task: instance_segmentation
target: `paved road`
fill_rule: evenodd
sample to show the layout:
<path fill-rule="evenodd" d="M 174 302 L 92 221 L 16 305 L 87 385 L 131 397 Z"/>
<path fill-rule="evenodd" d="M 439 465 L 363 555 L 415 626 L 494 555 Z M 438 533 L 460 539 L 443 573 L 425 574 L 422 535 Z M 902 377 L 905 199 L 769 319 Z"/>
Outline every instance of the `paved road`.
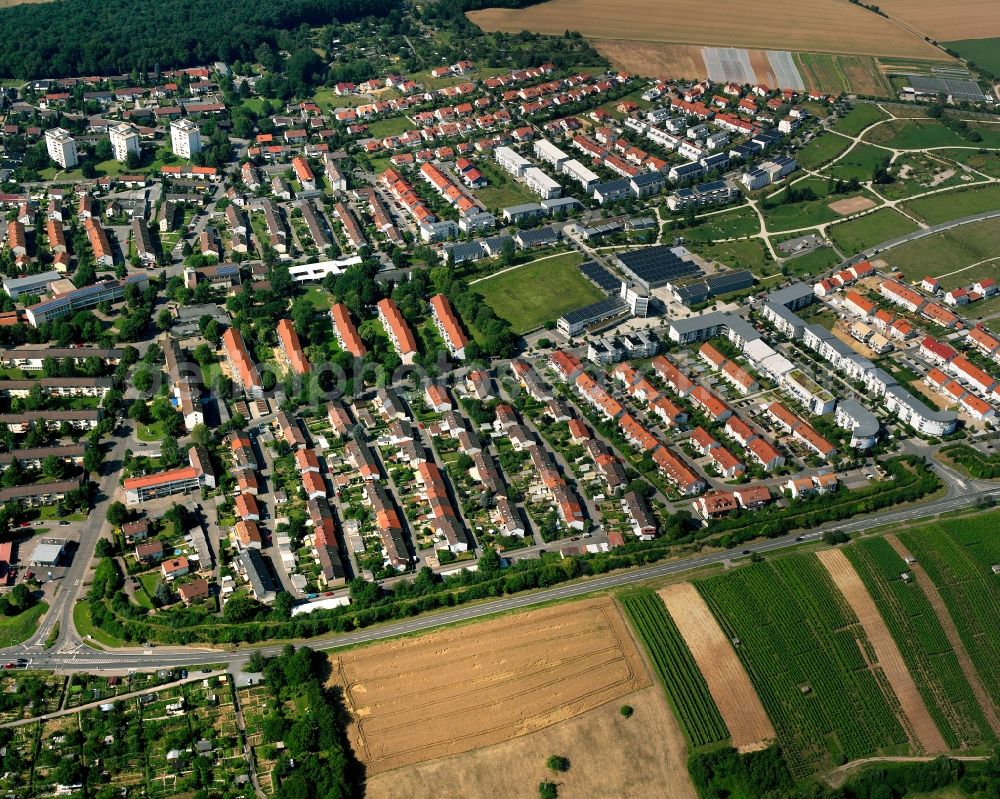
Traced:
<path fill-rule="evenodd" d="M 315 649 L 332 649 L 384 639 L 553 601 L 577 597 L 597 591 L 619 587 L 669 575 L 675 575 L 722 563 L 740 555 L 732 551 L 722 551 L 577 581 L 549 589 L 508 597 L 343 634 L 323 636 L 308 642 Z M 24 646 L 0 650 L 0 658 L 29 657 L 31 668 L 82 671 L 120 672 L 129 670 L 146 671 L 162 668 L 205 665 L 225 662 L 237 669 L 255 648 L 270 656 L 280 653 L 281 646 L 248 647 L 234 653 L 204 648 L 167 648 L 97 651 L 81 643 L 67 645 L 44 652 L 27 651 Z M 1000 485 L 957 493 L 951 490 L 948 496 L 922 504 L 855 520 L 827 525 L 800 536 L 803 541 L 815 541 L 828 529 L 857 532 L 888 524 L 898 524 L 953 511 L 968 509 L 978 500 L 986 498 L 1000 499 Z M 748 544 L 746 550 L 763 554 L 796 545 L 798 541 L 795 534 Z"/>

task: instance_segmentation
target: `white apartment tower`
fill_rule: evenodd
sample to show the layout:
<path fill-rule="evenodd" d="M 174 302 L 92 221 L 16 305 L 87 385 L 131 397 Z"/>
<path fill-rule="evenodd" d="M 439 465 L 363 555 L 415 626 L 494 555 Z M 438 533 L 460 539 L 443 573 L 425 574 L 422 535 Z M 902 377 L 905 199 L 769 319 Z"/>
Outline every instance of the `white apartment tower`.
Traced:
<path fill-rule="evenodd" d="M 54 128 L 45 133 L 48 156 L 64 169 L 71 169 L 78 164 L 77 150 L 75 141 L 67 130 L 60 128 Z"/>
<path fill-rule="evenodd" d="M 139 135 L 131 125 L 124 123 L 110 127 L 110 138 L 114 159 L 120 162 L 126 162 L 131 153 L 138 157 L 140 152 Z"/>
<path fill-rule="evenodd" d="M 199 128 L 190 120 L 186 119 L 171 121 L 170 127 L 172 150 L 177 156 L 189 160 L 193 154 L 199 152 L 201 148 Z"/>

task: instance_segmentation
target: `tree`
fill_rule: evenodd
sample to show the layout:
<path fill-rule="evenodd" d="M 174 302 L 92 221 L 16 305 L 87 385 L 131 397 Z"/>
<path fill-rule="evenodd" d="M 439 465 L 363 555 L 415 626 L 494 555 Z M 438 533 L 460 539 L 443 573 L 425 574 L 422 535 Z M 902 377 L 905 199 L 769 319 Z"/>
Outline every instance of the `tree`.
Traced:
<path fill-rule="evenodd" d="M 627 704 L 623 704 L 620 709 L 620 713 L 625 719 L 630 718 L 634 714 L 634 710 L 632 706 Z"/>
<path fill-rule="evenodd" d="M 158 603 L 162 606 L 170 604 L 172 597 L 170 588 L 165 581 L 160 580 L 155 587 L 154 596 Z"/>
<path fill-rule="evenodd" d="M 215 358 L 214 350 L 206 343 L 200 343 L 194 350 L 192 354 L 195 361 L 200 365 L 204 366 L 212 363 Z"/>
<path fill-rule="evenodd" d="M 147 404 L 142 400 L 137 399 L 130 404 L 128 411 L 128 418 L 134 421 L 144 425 L 149 423 L 151 416 Z"/>
<path fill-rule="evenodd" d="M 145 393 L 151 390 L 153 386 L 153 374 L 149 369 L 141 368 L 136 370 L 133 376 L 133 383 L 136 389 L 141 393 Z"/>
<path fill-rule="evenodd" d="M 539 784 L 539 795 L 540 799 L 557 799 L 558 791 L 556 784 L 548 781 L 544 781 Z"/>
<path fill-rule="evenodd" d="M 109 507 L 106 516 L 108 523 L 117 528 L 121 527 L 129 520 L 129 512 L 125 505 L 119 501 L 115 501 Z"/>
<path fill-rule="evenodd" d="M 115 546 L 111 540 L 106 538 L 100 538 L 97 542 L 95 549 L 95 556 L 102 559 L 115 556 L 116 552 Z"/>
<path fill-rule="evenodd" d="M 291 611 L 294 604 L 294 597 L 287 592 L 283 591 L 276 594 L 272 607 L 274 615 L 281 619 L 287 619 L 291 618 Z"/>
<path fill-rule="evenodd" d="M 54 455 L 50 455 L 43 460 L 41 467 L 42 472 L 44 476 L 52 480 L 57 480 L 62 478 L 65 470 L 63 461 Z"/>
<path fill-rule="evenodd" d="M 499 553 L 492 547 L 487 546 L 483 548 L 483 552 L 479 559 L 477 571 L 481 574 L 488 577 L 498 575 L 501 569 L 501 561 Z"/>
<path fill-rule="evenodd" d="M 563 756 L 553 754 L 549 756 L 546 762 L 546 765 L 549 770 L 555 773 L 568 771 L 570 766 L 569 760 Z"/>
<path fill-rule="evenodd" d="M 158 314 L 156 322 L 158 328 L 162 331 L 168 330 L 172 322 L 172 315 L 168 309 L 164 308 Z"/>
<path fill-rule="evenodd" d="M 31 593 L 27 586 L 23 583 L 17 583 L 9 594 L 10 598 L 10 603 L 13 608 L 19 612 L 27 609 L 31 605 L 33 601 Z"/>

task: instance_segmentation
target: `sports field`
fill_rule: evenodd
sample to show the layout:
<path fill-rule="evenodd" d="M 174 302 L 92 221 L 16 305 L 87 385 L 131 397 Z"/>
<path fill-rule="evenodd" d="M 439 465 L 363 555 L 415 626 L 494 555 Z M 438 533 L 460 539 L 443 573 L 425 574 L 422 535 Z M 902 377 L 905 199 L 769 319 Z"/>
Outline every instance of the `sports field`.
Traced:
<path fill-rule="evenodd" d="M 749 7 L 738 0 L 723 0 L 713 5 L 710 13 L 693 13 L 690 4 L 677 0 L 625 0 L 616 4 L 593 0 L 550 0 L 524 9 L 493 8 L 467 13 L 470 19 L 485 30 L 516 33 L 525 31 L 562 36 L 568 28 L 592 39 L 621 39 L 639 41 L 662 41 L 713 46 L 758 48 L 784 50 L 947 59 L 945 55 L 918 36 L 869 11 L 832 0 L 815 0 L 807 5 L 793 2 L 756 2 Z"/>
<path fill-rule="evenodd" d="M 342 687 L 353 721 L 348 730 L 353 749 L 371 774 L 496 744 L 572 718 L 651 684 L 651 680 L 639 651 L 612 598 L 600 597 L 444 630 L 416 638 L 396 640 L 332 655 L 332 682 Z"/>
<path fill-rule="evenodd" d="M 575 251 L 518 267 L 475 283 L 472 287 L 499 316 L 509 321 L 515 332 L 522 333 L 531 330 L 548 321 L 553 321 L 566 312 L 596 301 L 606 296 L 584 277 L 578 268 L 584 257 Z"/>

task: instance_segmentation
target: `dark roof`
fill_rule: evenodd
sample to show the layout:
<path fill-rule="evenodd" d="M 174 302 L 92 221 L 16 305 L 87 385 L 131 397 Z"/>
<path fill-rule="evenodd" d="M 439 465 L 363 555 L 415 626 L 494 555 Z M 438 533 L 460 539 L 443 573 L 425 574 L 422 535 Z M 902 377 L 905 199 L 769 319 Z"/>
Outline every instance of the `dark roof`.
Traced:
<path fill-rule="evenodd" d="M 605 194 L 614 193 L 618 193 L 630 190 L 630 180 L 624 178 L 596 184 L 593 189 L 595 193 Z"/>
<path fill-rule="evenodd" d="M 712 295 L 718 295 L 751 287 L 754 283 L 753 275 L 747 270 L 732 270 L 707 277 L 705 281 Z"/>
<path fill-rule="evenodd" d="M 550 227 L 543 227 L 538 229 L 518 231 L 516 235 L 524 247 L 555 242 L 558 238 L 556 232 Z"/>
<path fill-rule="evenodd" d="M 657 286 L 681 277 L 700 275 L 701 271 L 693 262 L 681 259 L 673 249 L 666 245 L 657 245 L 616 255 L 621 266 L 638 280 L 650 286 Z"/>
<path fill-rule="evenodd" d="M 645 172 L 631 178 L 632 183 L 639 187 L 660 184 L 664 183 L 664 176 L 659 172 Z"/>
<path fill-rule="evenodd" d="M 603 290 L 609 293 L 617 292 L 622 281 L 595 261 L 588 261 L 580 265 L 580 269 L 584 276 L 589 279 Z"/>
<path fill-rule="evenodd" d="M 591 320 L 595 321 L 625 310 L 627 306 L 619 296 L 612 296 L 607 298 L 566 313 L 562 317 L 570 324 L 585 324 Z"/>

